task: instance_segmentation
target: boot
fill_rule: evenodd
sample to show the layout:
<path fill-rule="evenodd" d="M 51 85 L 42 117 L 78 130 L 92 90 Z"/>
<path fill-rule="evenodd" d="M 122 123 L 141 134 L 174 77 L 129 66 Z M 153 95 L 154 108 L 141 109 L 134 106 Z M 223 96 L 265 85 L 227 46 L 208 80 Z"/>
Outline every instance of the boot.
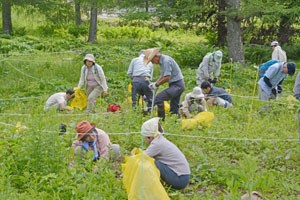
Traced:
<path fill-rule="evenodd" d="M 158 117 L 159 117 L 163 120 L 161 121 L 165 121 L 165 114 L 164 105 L 159 105 L 161 106 L 157 106 L 158 111 L 157 109 Z"/>

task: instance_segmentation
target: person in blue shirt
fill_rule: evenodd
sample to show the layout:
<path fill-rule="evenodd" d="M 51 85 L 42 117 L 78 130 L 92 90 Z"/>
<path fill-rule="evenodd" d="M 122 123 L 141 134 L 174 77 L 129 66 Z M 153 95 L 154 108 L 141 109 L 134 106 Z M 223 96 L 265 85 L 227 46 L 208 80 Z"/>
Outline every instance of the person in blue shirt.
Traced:
<path fill-rule="evenodd" d="M 181 70 L 179 66 L 173 58 L 167 55 L 159 54 L 160 48 L 152 48 L 146 50 L 144 58 L 144 65 L 146 66 L 150 61 L 154 64 L 160 64 L 160 77 L 154 82 L 149 85 L 149 88 L 154 91 L 161 85 L 168 82 L 169 87 L 165 89 L 156 95 L 154 105 L 157 105 L 158 115 L 164 122 L 165 116 L 164 101 L 170 101 L 170 113 L 179 115 L 179 110 L 180 98 L 182 94 L 185 89 L 185 85 L 183 77 Z"/>
<path fill-rule="evenodd" d="M 151 111 L 152 101 L 153 95 L 153 91 L 148 87 L 152 79 L 153 65 L 150 61 L 147 65 L 148 66 L 144 66 L 143 62 L 144 54 L 145 50 L 141 50 L 140 53 L 139 57 L 132 59 L 127 72 L 128 77 L 132 79 L 132 107 L 135 107 L 137 102 L 137 95 L 143 96 L 145 95 L 147 102 L 147 112 Z"/>
<path fill-rule="evenodd" d="M 281 63 L 276 63 L 269 67 L 266 72 L 264 76 L 258 81 L 258 87 L 259 85 L 258 91 L 259 95 L 259 99 L 263 101 L 270 101 L 270 99 L 276 99 L 278 91 L 277 92 L 277 87 L 279 83 L 289 75 L 292 76 L 294 75 L 296 67 L 296 64 L 292 62 L 279 62 Z"/>
<path fill-rule="evenodd" d="M 201 83 L 201 88 L 202 90 L 205 95 L 206 99 L 208 105 L 211 106 L 215 105 L 224 107 L 225 108 L 231 107 L 232 105 L 232 99 L 231 95 L 227 93 L 224 89 L 216 87 L 211 86 L 210 82 L 209 81 L 205 81 Z"/>

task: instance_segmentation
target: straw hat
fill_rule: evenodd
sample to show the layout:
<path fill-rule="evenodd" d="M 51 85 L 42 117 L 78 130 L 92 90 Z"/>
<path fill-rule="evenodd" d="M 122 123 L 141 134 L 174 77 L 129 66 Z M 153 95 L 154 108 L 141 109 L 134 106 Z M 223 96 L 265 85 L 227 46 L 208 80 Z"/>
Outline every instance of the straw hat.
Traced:
<path fill-rule="evenodd" d="M 93 129 L 95 128 L 95 124 L 92 124 L 85 120 L 82 121 L 78 123 L 77 124 L 75 128 L 76 132 L 78 133 L 77 136 L 78 140 L 80 140 L 88 133 Z"/>
<path fill-rule="evenodd" d="M 147 49 L 144 53 L 145 57 L 144 55 L 144 61 L 143 61 L 145 66 L 152 60 L 154 56 L 158 54 L 161 48 L 159 47 L 157 48 L 153 48 Z"/>

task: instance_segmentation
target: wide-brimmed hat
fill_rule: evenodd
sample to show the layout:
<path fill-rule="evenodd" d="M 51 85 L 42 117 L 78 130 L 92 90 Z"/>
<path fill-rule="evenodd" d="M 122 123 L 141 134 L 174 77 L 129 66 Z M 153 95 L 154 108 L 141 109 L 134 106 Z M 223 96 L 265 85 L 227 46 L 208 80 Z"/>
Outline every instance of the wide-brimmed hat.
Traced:
<path fill-rule="evenodd" d="M 95 124 L 92 124 L 85 120 L 82 121 L 78 123 L 77 124 L 75 128 L 76 132 L 78 133 L 77 135 L 77 139 L 80 140 L 88 133 L 95 128 Z"/>
<path fill-rule="evenodd" d="M 93 54 L 86 54 L 86 56 L 84 58 L 84 62 L 87 60 L 92 62 L 95 63 L 95 59 Z"/>
<path fill-rule="evenodd" d="M 192 94 L 191 92 L 191 97 L 195 98 L 196 99 L 200 99 L 204 97 L 204 95 L 201 88 L 199 87 L 194 87 Z"/>
<path fill-rule="evenodd" d="M 291 77 L 292 76 L 294 75 L 296 67 L 296 64 L 293 62 L 289 62 L 287 63 L 288 73 Z"/>
<path fill-rule="evenodd" d="M 147 49 L 144 53 L 145 57 L 144 55 L 144 59 L 143 62 L 145 66 L 152 60 L 154 56 L 158 54 L 161 48 L 159 47 L 155 48 L 153 48 Z"/>
<path fill-rule="evenodd" d="M 142 127 L 141 128 L 141 134 L 146 137 L 153 137 L 151 136 L 157 137 L 155 136 L 159 135 L 163 133 L 159 131 L 159 126 L 158 124 L 160 119 L 159 117 L 156 117 L 152 118 L 143 123 Z"/>
<path fill-rule="evenodd" d="M 221 62 L 222 61 L 223 53 L 219 50 L 218 50 L 214 52 L 214 60 L 217 62 Z"/>

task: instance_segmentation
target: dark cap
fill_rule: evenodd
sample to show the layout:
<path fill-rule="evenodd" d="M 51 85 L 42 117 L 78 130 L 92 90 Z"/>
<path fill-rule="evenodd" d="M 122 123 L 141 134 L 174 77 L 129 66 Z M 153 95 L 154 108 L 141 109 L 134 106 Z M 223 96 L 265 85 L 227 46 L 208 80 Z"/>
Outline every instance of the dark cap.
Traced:
<path fill-rule="evenodd" d="M 292 76 L 294 75 L 296 67 L 296 64 L 293 62 L 289 62 L 287 63 L 288 73 L 291 77 Z"/>

